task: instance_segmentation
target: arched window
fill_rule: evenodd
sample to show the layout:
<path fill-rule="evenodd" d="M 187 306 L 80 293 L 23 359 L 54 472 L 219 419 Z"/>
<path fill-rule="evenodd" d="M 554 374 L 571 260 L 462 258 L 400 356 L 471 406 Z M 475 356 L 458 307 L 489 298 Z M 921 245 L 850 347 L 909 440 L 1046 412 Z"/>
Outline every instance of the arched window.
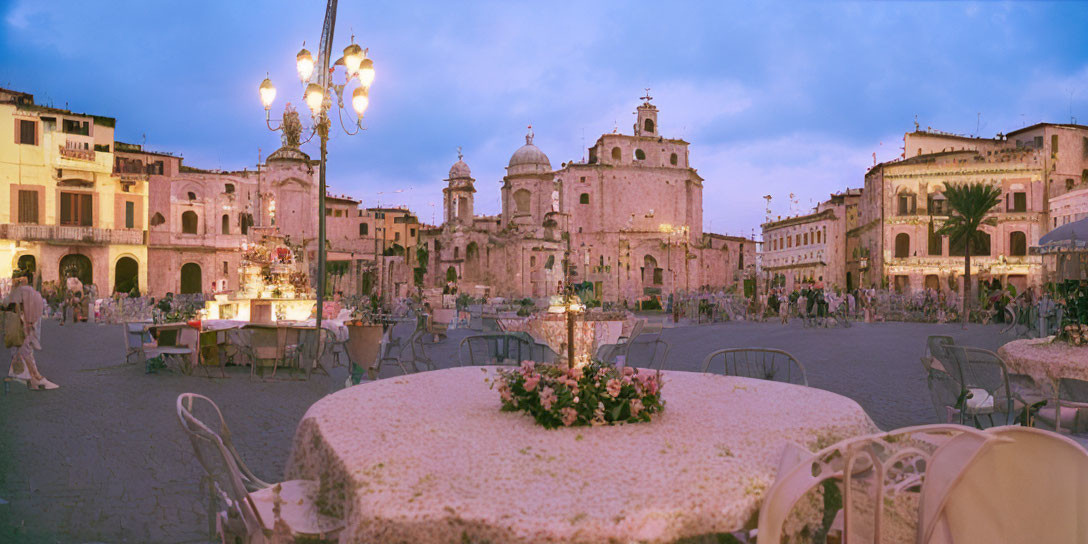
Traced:
<path fill-rule="evenodd" d="M 662 275 L 660 270 L 657 266 L 657 261 L 652 255 L 645 255 L 644 260 L 644 264 L 642 270 L 642 280 L 644 285 L 662 285 Z"/>
<path fill-rule="evenodd" d="M 531 193 L 528 189 L 520 189 L 514 193 L 515 209 L 515 213 L 521 215 L 526 215 L 530 213 Z"/>
<path fill-rule="evenodd" d="M 222 234 L 229 234 L 230 228 L 230 219 L 228 214 L 224 214 L 221 219 L 221 230 Z"/>
<path fill-rule="evenodd" d="M 192 211 L 187 211 L 182 214 L 182 232 L 186 234 L 197 234 L 198 226 L 198 217 L 196 213 Z"/>
<path fill-rule="evenodd" d="M 617 161 L 622 159 L 622 155 L 621 151 L 619 147 L 613 147 L 611 153 L 612 159 L 617 160 Z"/>
<path fill-rule="evenodd" d="M 803 233 L 803 243 L 804 245 L 808 245 L 809 243 L 809 233 L 805 232 L 807 233 Z"/>
<path fill-rule="evenodd" d="M 673 165 L 677 165 L 678 163 L 678 156 L 675 152 L 670 155 L 670 164 Z"/>
<path fill-rule="evenodd" d="M 180 294 L 194 294 L 203 292 L 202 287 L 202 274 L 201 267 L 196 263 L 189 262 L 183 265 L 180 271 Z"/>
<path fill-rule="evenodd" d="M 165 217 L 160 213 L 156 212 L 152 217 L 150 221 L 150 225 L 154 227 L 165 223 Z"/>
<path fill-rule="evenodd" d="M 1025 256 L 1027 253 L 1027 246 L 1025 233 L 1021 231 L 1014 231 L 1010 233 L 1009 244 L 1009 254 L 1012 256 Z"/>
<path fill-rule="evenodd" d="M 644 131 L 649 133 L 653 133 L 655 128 L 653 120 L 649 118 L 645 120 L 644 125 Z"/>
<path fill-rule="evenodd" d="M 454 246 L 454 260 L 460 259 L 459 258 L 459 247 Z"/>
<path fill-rule="evenodd" d="M 192 201 L 197 199 L 195 192 L 190 191 L 190 192 L 187 193 L 188 200 Z"/>
<path fill-rule="evenodd" d="M 979 240 L 976 240 L 971 247 L 971 256 L 987 256 L 991 254 L 991 239 L 989 234 L 985 232 L 980 232 Z M 964 244 L 961 238 L 959 241 L 950 241 L 949 248 L 949 256 L 964 256 Z"/>
<path fill-rule="evenodd" d="M 645 160 L 646 156 L 643 150 L 639 149 L 636 149 L 635 154 L 636 161 L 637 160 Z"/>
<path fill-rule="evenodd" d="M 224 187 L 224 192 L 227 194 L 232 194 L 235 192 L 235 188 L 234 184 L 230 183 L 226 183 Z"/>
<path fill-rule="evenodd" d="M 366 223 L 360 223 L 359 226 L 359 236 L 362 237 L 367 236 L 369 231 L 369 225 Z"/>
<path fill-rule="evenodd" d="M 581 204 L 589 204 L 590 202 L 590 198 L 588 193 L 582 193 L 579 198 L 580 205 Z"/>
<path fill-rule="evenodd" d="M 909 257 L 910 251 L 910 236 L 905 233 L 899 233 L 895 239 L 895 258 L 904 258 Z"/>

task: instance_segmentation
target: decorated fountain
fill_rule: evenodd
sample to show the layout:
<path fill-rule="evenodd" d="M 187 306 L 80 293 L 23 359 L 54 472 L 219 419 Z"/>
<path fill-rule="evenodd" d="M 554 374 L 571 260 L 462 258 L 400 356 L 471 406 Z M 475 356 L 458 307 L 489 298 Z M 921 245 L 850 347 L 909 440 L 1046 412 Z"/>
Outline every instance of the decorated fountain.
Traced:
<path fill-rule="evenodd" d="M 219 319 L 248 321 L 258 323 L 269 323 L 279 321 L 302 321 L 310 318 L 317 301 L 312 290 L 302 247 L 291 243 L 289 238 L 279 235 L 265 235 L 259 243 L 243 244 L 242 260 L 239 269 L 239 291 L 215 295 L 214 300 L 205 302 L 205 319 Z"/>

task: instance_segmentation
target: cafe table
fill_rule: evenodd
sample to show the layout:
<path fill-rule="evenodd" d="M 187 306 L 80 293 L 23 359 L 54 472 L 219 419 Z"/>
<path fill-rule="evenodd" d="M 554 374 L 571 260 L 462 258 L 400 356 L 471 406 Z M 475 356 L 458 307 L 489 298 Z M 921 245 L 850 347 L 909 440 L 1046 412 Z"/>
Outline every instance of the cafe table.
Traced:
<path fill-rule="evenodd" d="M 751 528 L 785 447 L 791 442 L 812 452 L 846 438 L 879 431 L 859 405 L 846 397 L 814 388 L 745 378 L 675 371 L 663 372 L 665 410 L 648 423 L 546 430 L 522 412 L 501 412 L 498 392 L 490 387 L 495 367 L 459 367 L 381 380 L 345 389 L 312 404 L 297 428 L 286 476 L 321 481 L 315 500 L 323 512 L 345 520 L 340 542 L 670 542 L 683 538 Z"/>

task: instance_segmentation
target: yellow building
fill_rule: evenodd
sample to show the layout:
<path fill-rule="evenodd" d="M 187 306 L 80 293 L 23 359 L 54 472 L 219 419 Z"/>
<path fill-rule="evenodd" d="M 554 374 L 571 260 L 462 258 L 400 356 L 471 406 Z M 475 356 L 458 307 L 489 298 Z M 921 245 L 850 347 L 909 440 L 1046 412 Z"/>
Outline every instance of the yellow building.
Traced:
<path fill-rule="evenodd" d="M 142 292 L 147 284 L 147 251 L 146 246 L 147 177 L 114 174 L 114 119 L 37 105 L 30 94 L 0 89 L 0 265 L 0 276 L 9 278 L 16 267 L 40 271 L 43 282 L 56 281 L 68 274 L 76 275 L 86 284 L 96 284 L 100 294 L 106 295 L 119 288 L 128 291 L 135 284 Z"/>

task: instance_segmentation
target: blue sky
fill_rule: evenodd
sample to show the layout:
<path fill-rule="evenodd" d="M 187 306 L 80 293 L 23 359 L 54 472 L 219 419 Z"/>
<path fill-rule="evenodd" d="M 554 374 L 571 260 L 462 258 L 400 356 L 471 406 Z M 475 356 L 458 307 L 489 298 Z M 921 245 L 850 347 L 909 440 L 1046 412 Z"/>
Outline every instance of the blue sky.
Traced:
<path fill-rule="evenodd" d="M 329 190 L 363 199 L 364 205 L 408 204 L 428 223 L 440 206 L 443 181 L 460 145 L 477 181 L 477 213 L 497 213 L 503 168 L 530 124 L 553 165 L 583 157 L 583 147 L 615 126 L 629 133 L 638 99 L 649 86 L 659 108 L 661 133 L 691 141 L 691 163 L 704 178 L 704 228 L 734 234 L 750 234 L 764 219 L 764 194 L 772 195 L 773 215 L 790 213 L 789 193 L 795 193 L 801 211 L 834 191 L 862 185 L 866 166 L 899 155 L 903 133 L 912 129 L 915 115 L 922 127 L 987 137 L 1039 121 L 1088 123 L 1088 5 L 1079 3 L 829 2 L 779 3 L 603 1 L 595 2 L 342 2 L 339 10 L 335 44 L 342 49 L 353 30 L 377 66 L 364 133 L 353 137 L 338 135 L 330 142 Z M 304 41 L 316 51 L 325 5 L 321 0 L 242 2 L 0 1 L 0 86 L 33 92 L 39 102 L 118 118 L 116 138 L 182 154 L 191 167 L 235 169 L 256 165 L 259 147 L 265 155 L 279 146 L 278 135 L 266 130 L 256 88 L 268 71 L 279 90 L 274 112 L 288 100 L 301 107 L 301 88 L 294 74 L 294 56 Z"/>

